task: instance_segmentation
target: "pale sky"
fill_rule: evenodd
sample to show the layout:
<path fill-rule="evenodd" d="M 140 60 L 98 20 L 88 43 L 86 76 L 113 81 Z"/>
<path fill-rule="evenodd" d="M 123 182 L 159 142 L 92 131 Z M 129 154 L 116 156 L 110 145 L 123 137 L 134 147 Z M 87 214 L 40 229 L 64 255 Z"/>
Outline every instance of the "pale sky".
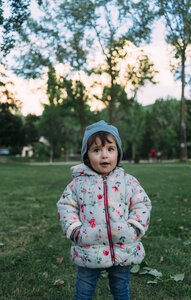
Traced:
<path fill-rule="evenodd" d="M 150 104 L 154 103 L 156 99 L 161 98 L 174 97 L 179 100 L 181 96 L 181 83 L 174 80 L 172 73 L 170 73 L 170 69 L 169 65 L 170 61 L 169 50 L 169 46 L 165 43 L 164 38 L 164 27 L 160 24 L 156 26 L 153 32 L 152 43 L 148 45 L 144 45 L 145 51 L 150 54 L 156 68 L 159 72 L 157 79 L 160 83 L 155 85 L 149 84 L 139 90 L 137 97 L 139 102 L 144 106 Z M 25 115 L 31 113 L 39 115 L 42 113 L 43 109 L 42 103 L 47 103 L 46 90 L 46 79 L 40 80 L 26 80 L 14 77 L 14 81 L 16 85 L 16 89 L 18 94 L 18 98 L 23 102 L 22 113 Z M 190 98 L 189 87 L 187 87 L 185 91 L 185 97 Z"/>

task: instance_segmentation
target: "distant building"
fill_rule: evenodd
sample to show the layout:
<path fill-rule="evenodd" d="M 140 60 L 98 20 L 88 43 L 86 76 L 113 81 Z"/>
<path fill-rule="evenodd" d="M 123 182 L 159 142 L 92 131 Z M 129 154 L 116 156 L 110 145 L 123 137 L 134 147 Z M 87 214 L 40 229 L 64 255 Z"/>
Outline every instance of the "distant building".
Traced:
<path fill-rule="evenodd" d="M 32 157 L 34 153 L 33 148 L 31 145 L 27 145 L 29 146 L 24 146 L 21 153 L 21 157 Z"/>

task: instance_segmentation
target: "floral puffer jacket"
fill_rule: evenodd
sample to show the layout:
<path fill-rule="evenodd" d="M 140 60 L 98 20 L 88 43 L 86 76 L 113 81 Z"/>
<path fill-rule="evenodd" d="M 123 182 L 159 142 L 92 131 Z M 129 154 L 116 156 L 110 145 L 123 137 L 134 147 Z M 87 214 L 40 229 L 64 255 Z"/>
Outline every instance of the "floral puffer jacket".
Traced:
<path fill-rule="evenodd" d="M 105 179 L 82 163 L 71 168 L 73 179 L 71 183 L 67 186 L 57 204 L 59 217 L 64 233 L 67 238 L 71 238 L 72 233 L 76 228 L 80 226 L 80 232 L 76 243 L 72 242 L 71 253 L 71 258 L 77 265 L 92 268 L 106 268 L 115 265 L 124 265 L 139 264 L 144 259 L 145 253 L 143 246 L 140 240 L 148 228 L 151 208 L 151 203 L 146 193 L 139 183 L 133 176 L 126 174 L 122 168 L 116 167 Z M 136 232 L 137 228 L 140 233 L 138 236 Z"/>

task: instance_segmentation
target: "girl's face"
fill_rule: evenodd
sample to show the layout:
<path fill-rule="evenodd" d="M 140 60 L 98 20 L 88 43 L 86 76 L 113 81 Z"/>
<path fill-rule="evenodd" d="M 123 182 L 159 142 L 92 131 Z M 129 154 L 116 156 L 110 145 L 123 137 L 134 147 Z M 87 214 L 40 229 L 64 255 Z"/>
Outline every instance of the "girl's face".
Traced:
<path fill-rule="evenodd" d="M 103 177 L 106 176 L 116 167 L 118 158 L 118 151 L 116 142 L 114 137 L 110 134 L 109 133 L 108 138 L 109 142 L 105 141 L 105 145 L 103 146 L 99 137 L 97 137 L 95 142 L 91 145 L 88 151 L 88 156 L 92 169 L 93 169 L 99 174 L 103 176 Z"/>

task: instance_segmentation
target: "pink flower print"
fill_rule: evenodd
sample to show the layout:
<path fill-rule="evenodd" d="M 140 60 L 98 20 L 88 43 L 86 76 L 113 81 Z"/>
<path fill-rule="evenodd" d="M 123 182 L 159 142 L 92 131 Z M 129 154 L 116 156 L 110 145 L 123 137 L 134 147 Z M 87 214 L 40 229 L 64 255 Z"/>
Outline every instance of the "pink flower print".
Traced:
<path fill-rule="evenodd" d="M 121 248 L 125 248 L 125 245 L 121 243 L 117 243 L 115 244 Z"/>
<path fill-rule="evenodd" d="M 89 249 L 90 247 L 91 246 L 87 244 L 83 247 L 86 249 Z"/>
<path fill-rule="evenodd" d="M 104 262 L 109 263 L 109 261 L 107 260 Z"/>
<path fill-rule="evenodd" d="M 64 193 L 62 196 L 63 199 L 66 197 Z"/>
<path fill-rule="evenodd" d="M 100 232 L 101 232 L 101 229 L 97 230 Z"/>
<path fill-rule="evenodd" d="M 71 189 L 73 189 L 75 185 L 73 184 L 75 183 L 71 183 L 70 186 Z"/>
<path fill-rule="evenodd" d="M 94 218 L 92 218 L 89 222 L 89 223 L 91 227 L 92 228 L 96 227 L 96 223 Z"/>
<path fill-rule="evenodd" d="M 75 182 L 77 182 L 79 179 L 80 178 L 75 178 Z"/>
<path fill-rule="evenodd" d="M 84 170 L 80 171 L 80 175 L 82 175 L 83 174 L 85 170 L 83 169 Z"/>
<path fill-rule="evenodd" d="M 140 245 L 137 245 L 137 248 L 139 252 L 140 250 Z"/>
<path fill-rule="evenodd" d="M 124 172 L 124 176 L 127 176 L 127 173 Z"/>
<path fill-rule="evenodd" d="M 135 217 L 136 220 L 139 221 L 141 220 L 141 216 L 136 214 Z"/>
<path fill-rule="evenodd" d="M 84 213 L 84 204 L 82 204 L 80 208 L 81 212 Z"/>
<path fill-rule="evenodd" d="M 139 184 L 139 182 L 135 179 L 132 181 L 137 184 Z"/>
<path fill-rule="evenodd" d="M 78 218 L 74 216 L 71 216 L 71 220 L 76 221 L 74 222 L 78 221 Z"/>
<path fill-rule="evenodd" d="M 75 249 L 74 251 L 74 256 L 75 258 L 78 257 L 78 253 Z"/>
<path fill-rule="evenodd" d="M 115 186 L 113 186 L 112 189 L 114 189 L 115 192 L 119 192 L 119 189 Z"/>
<path fill-rule="evenodd" d="M 102 237 L 103 236 L 99 236 L 100 240 Z"/>
<path fill-rule="evenodd" d="M 83 192 L 84 196 L 85 195 L 87 191 L 84 187 Z"/>
<path fill-rule="evenodd" d="M 130 204 L 129 206 L 130 208 L 133 204 L 131 196 L 129 200 Z"/>
<path fill-rule="evenodd" d="M 98 195 L 97 196 L 98 200 L 101 200 L 103 197 L 104 196 L 100 194 Z"/>
<path fill-rule="evenodd" d="M 60 220 L 60 212 L 58 212 L 58 216 Z"/>
<path fill-rule="evenodd" d="M 104 256 L 108 256 L 109 255 L 109 251 L 105 250 L 103 250 L 103 252 Z"/>
<path fill-rule="evenodd" d="M 115 212 L 117 216 L 121 216 L 122 212 L 120 211 L 122 210 L 116 209 Z"/>

